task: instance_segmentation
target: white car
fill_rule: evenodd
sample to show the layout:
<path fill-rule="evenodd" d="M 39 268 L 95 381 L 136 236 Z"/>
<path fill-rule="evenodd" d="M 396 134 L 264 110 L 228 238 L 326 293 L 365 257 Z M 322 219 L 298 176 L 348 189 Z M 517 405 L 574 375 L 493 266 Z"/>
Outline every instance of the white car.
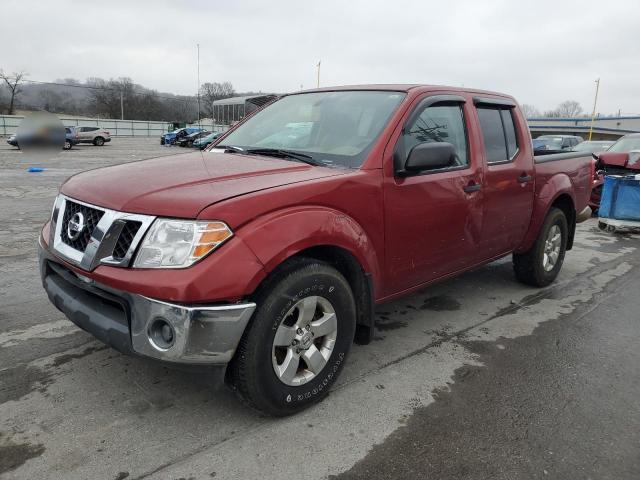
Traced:
<path fill-rule="evenodd" d="M 91 143 L 97 146 L 103 146 L 107 142 L 111 142 L 110 132 L 102 128 L 93 126 L 77 126 L 76 129 L 77 135 L 77 139 L 78 143 Z"/>

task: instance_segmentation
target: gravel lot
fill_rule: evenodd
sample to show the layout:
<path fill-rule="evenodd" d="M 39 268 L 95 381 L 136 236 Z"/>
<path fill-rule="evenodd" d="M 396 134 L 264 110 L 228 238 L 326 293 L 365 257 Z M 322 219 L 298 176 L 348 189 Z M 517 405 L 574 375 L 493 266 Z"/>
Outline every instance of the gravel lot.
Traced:
<path fill-rule="evenodd" d="M 356 346 L 337 386 L 323 403 L 295 417 L 275 420 L 258 416 L 240 405 L 212 372 L 179 372 L 142 359 L 126 357 L 106 347 L 72 325 L 47 300 L 37 273 L 36 243 L 39 230 L 48 217 L 60 182 L 77 171 L 185 151 L 160 146 L 158 139 L 115 139 L 104 147 L 78 146 L 41 165 L 30 164 L 18 150 L 0 143 L 0 479 L 238 478 L 322 478 L 343 473 L 348 478 L 415 478 L 418 473 L 445 478 L 639 478 L 640 426 L 637 342 L 628 342 L 638 336 L 637 310 L 630 299 L 611 301 L 615 291 L 638 292 L 639 241 L 633 236 L 602 234 L 592 220 L 580 225 L 574 249 L 568 253 L 562 273 L 555 285 L 538 291 L 515 283 L 508 258 L 377 309 L 377 339 L 369 346 Z M 587 377 L 569 393 L 592 403 L 573 424 L 548 419 L 563 418 L 562 409 L 568 407 L 561 393 L 573 370 Z M 611 315 L 629 320 L 623 337 L 583 328 Z M 565 348 L 563 368 L 550 374 L 543 345 Z M 609 420 L 583 436 L 567 436 L 582 422 L 588 423 L 604 410 Z M 511 397 L 524 399 L 483 416 L 487 398 Z M 554 457 L 537 447 L 559 439 L 577 447 Z M 589 376 L 587 367 L 594 353 L 600 366 L 620 381 L 602 386 L 609 374 Z M 465 390 L 459 386 L 470 378 L 464 371 L 486 372 L 488 380 Z M 470 447 L 494 442 L 507 447 L 492 453 Z M 371 462 L 384 457 L 385 445 L 394 457 L 385 462 L 386 472 Z M 467 438 L 457 432 L 492 431 L 492 437 Z M 449 462 L 460 468 L 407 468 Z M 463 411 L 481 413 L 474 419 L 456 423 Z M 28 166 L 43 166 L 44 173 L 27 173 Z M 604 455 L 610 460 L 603 470 L 597 459 Z M 547 409 L 532 401 L 539 392 Z M 438 442 L 425 442 L 431 430 Z M 612 354 L 621 351 L 629 352 L 613 361 Z M 584 338 L 563 326 L 583 331 Z M 495 470 L 480 468 L 489 461 Z M 530 415 L 532 408 L 546 420 Z M 596 388 L 598 394 L 582 395 Z M 518 449 L 506 448 L 517 441 Z M 475 455 L 486 460 L 467 460 Z"/>

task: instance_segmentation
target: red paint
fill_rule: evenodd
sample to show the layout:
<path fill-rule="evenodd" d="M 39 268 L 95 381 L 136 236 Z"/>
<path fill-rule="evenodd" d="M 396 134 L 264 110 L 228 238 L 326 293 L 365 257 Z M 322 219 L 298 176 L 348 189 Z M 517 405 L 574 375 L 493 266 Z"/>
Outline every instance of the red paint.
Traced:
<path fill-rule="evenodd" d="M 249 295 L 272 270 L 292 255 L 314 246 L 336 246 L 352 253 L 366 272 L 372 275 L 377 302 L 387 300 L 507 254 L 530 248 L 551 205 L 561 195 L 568 195 L 578 213 L 586 206 L 592 185 L 591 156 L 534 164 L 527 124 L 517 107 L 515 117 L 520 149 L 513 162 L 488 166 L 472 96 L 512 98 L 495 93 L 440 87 L 398 85 L 355 87 L 360 89 L 405 91 L 406 98 L 391 118 L 359 171 L 314 167 L 277 159 L 208 152 L 159 158 L 86 172 L 71 178 L 60 190 L 73 198 L 117 210 L 162 216 L 222 220 L 232 228 L 235 236 L 214 253 L 190 268 L 160 271 L 101 266 L 85 275 L 112 287 L 152 297 L 179 302 L 235 301 Z M 469 141 L 470 167 L 460 170 L 401 178 L 393 174 L 393 151 L 407 117 L 422 97 L 449 93 L 463 96 Z M 465 194 L 463 187 L 473 181 L 483 186 L 480 191 Z M 532 176 L 531 182 L 519 183 L 518 176 Z"/>

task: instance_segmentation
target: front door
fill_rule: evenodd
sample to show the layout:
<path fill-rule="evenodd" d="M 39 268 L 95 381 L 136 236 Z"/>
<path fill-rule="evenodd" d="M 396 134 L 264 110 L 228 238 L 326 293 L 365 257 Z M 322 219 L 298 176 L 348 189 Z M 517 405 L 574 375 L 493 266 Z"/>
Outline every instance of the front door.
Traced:
<path fill-rule="evenodd" d="M 394 294 L 472 265 L 475 261 L 477 254 L 476 250 L 481 232 L 483 208 L 482 171 L 479 160 L 471 151 L 465 120 L 470 112 L 465 98 L 457 95 L 439 95 L 423 98 L 408 116 L 394 150 L 396 168 L 391 173 L 386 169 L 384 198 L 387 283 L 386 295 Z M 425 142 L 447 142 L 455 146 L 456 160 L 448 167 L 421 171 L 409 176 L 397 176 L 398 163 L 403 165 L 413 146 Z"/>

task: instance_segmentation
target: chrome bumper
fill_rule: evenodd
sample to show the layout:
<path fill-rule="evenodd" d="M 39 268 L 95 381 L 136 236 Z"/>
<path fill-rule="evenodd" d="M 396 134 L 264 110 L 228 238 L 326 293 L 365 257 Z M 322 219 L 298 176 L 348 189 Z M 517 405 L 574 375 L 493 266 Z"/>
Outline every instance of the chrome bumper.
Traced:
<path fill-rule="evenodd" d="M 180 305 L 157 300 L 111 288 L 76 274 L 62 265 L 41 243 L 39 250 L 40 268 L 43 285 L 52 303 L 74 323 L 103 342 L 124 353 L 131 353 L 169 362 L 192 364 L 225 364 L 231 360 L 247 324 L 256 307 L 255 303 L 219 305 Z M 167 343 L 157 334 L 161 331 L 156 327 L 165 323 L 170 326 L 171 342 Z"/>

